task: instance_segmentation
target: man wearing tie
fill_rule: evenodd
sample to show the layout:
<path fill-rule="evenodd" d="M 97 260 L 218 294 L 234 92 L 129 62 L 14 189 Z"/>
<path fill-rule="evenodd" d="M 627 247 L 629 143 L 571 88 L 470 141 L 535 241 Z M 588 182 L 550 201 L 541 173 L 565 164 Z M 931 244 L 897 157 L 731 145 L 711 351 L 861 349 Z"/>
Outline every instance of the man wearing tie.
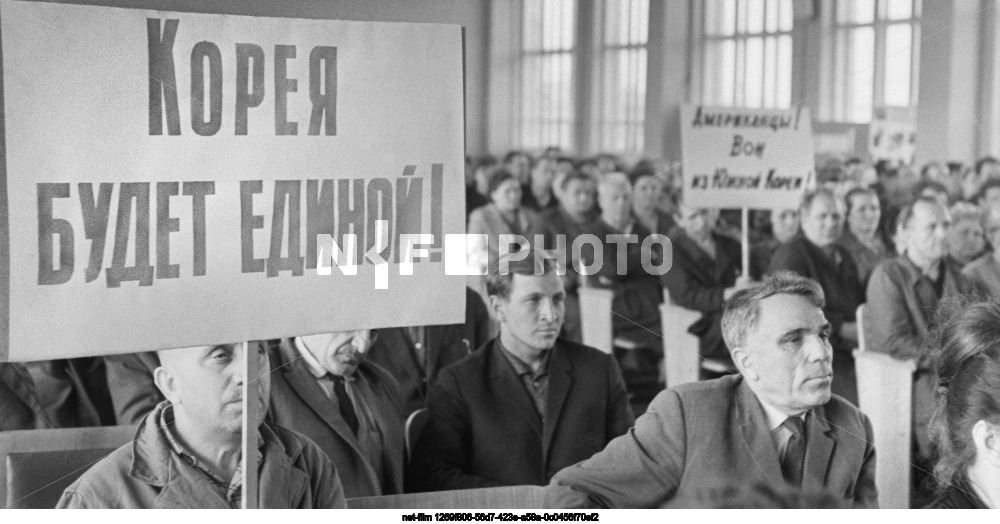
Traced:
<path fill-rule="evenodd" d="M 818 283 L 788 272 L 777 272 L 761 284 L 736 292 L 725 305 L 722 321 L 723 335 L 741 375 L 679 386 L 660 393 L 630 432 L 610 442 L 602 452 L 557 474 L 547 489 L 545 507 L 605 507 L 622 508 L 715 506 L 721 502 L 710 497 L 731 487 L 763 482 L 810 492 L 823 491 L 853 507 L 877 507 L 878 499 L 875 483 L 875 456 L 871 423 L 857 408 L 831 392 L 833 351 L 830 343 L 831 325 L 823 315 L 824 295 Z"/>
<path fill-rule="evenodd" d="M 402 493 L 404 436 L 398 383 L 388 372 L 364 359 L 377 337 L 377 331 L 359 330 L 303 336 L 268 342 L 271 371 L 270 406 L 268 420 L 303 434 L 318 444 L 333 462 L 344 487 L 345 497 L 350 498 Z"/>

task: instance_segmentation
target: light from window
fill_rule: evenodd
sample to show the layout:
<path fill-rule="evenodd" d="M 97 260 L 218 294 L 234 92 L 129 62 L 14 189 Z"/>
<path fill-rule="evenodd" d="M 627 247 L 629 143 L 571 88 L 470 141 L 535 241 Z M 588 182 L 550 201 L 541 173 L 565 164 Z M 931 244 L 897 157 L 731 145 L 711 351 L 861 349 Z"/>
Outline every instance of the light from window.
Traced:
<path fill-rule="evenodd" d="M 608 0 L 603 2 L 600 57 L 601 63 L 599 125 L 599 150 L 609 152 L 641 152 L 643 148 L 647 62 L 646 46 L 648 37 L 649 0 Z"/>
<path fill-rule="evenodd" d="M 574 100 L 574 55 L 576 0 L 524 0 L 522 16 L 519 105 L 519 125 L 515 127 L 519 147 L 527 149 L 539 149 L 550 146 L 558 146 L 572 151 L 575 121 Z"/>
<path fill-rule="evenodd" d="M 792 30 L 793 21 L 792 0 L 705 0 L 704 5 L 703 74 L 703 103 L 710 105 L 762 108 L 788 108 L 791 104 Z"/>
<path fill-rule="evenodd" d="M 828 119 L 863 123 L 872 120 L 874 107 L 885 106 L 907 107 L 916 104 L 916 65 L 918 61 L 919 15 L 920 0 L 837 0 L 834 24 L 834 68 L 832 76 L 835 80 L 831 94 L 832 104 Z"/>

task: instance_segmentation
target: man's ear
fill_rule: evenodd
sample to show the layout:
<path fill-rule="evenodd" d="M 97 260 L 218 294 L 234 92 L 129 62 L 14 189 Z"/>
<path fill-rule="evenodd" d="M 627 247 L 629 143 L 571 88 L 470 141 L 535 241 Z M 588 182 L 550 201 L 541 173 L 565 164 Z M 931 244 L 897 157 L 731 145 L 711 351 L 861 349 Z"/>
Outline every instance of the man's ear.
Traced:
<path fill-rule="evenodd" d="M 740 373 L 743 375 L 746 380 L 755 381 L 760 378 L 755 369 L 752 356 L 748 350 L 738 347 L 731 350 L 731 356 Z"/>
<path fill-rule="evenodd" d="M 504 306 L 506 302 L 504 299 L 497 295 L 490 295 L 489 297 L 490 309 L 495 319 L 502 323 L 506 321 L 504 310 Z"/>
<path fill-rule="evenodd" d="M 985 420 L 980 420 L 972 427 L 972 434 L 977 452 L 977 457 L 980 457 L 995 468 L 1000 468 L 1000 426 L 991 423 Z"/>
<path fill-rule="evenodd" d="M 168 401 L 175 405 L 181 404 L 180 385 L 167 368 L 161 366 L 156 368 L 153 372 L 154 383 Z"/>

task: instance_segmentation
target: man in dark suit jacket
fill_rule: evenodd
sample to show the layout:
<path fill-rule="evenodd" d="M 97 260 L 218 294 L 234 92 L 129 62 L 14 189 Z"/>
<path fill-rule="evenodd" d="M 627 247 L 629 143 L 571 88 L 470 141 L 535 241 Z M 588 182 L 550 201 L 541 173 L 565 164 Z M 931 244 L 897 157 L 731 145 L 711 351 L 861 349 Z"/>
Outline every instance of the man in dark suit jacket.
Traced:
<path fill-rule="evenodd" d="M 824 314 L 833 327 L 831 342 L 836 352 L 834 361 L 835 377 L 833 392 L 856 404 L 858 399 L 853 353 L 858 346 L 857 324 L 855 319 L 857 307 L 865 301 L 864 291 L 857 267 L 849 251 L 837 243 L 843 232 L 843 217 L 834 195 L 825 189 L 806 194 L 800 209 L 802 234 L 779 247 L 771 259 L 769 272 L 788 270 L 817 281 L 823 289 L 826 300 Z"/>
<path fill-rule="evenodd" d="M 688 328 L 690 333 L 699 337 L 699 352 L 702 357 L 720 361 L 730 367 L 728 352 L 723 341 L 720 324 L 724 300 L 749 281 L 739 276 L 741 265 L 741 247 L 738 243 L 727 237 L 714 233 L 713 229 L 717 216 L 714 211 L 687 206 L 682 201 L 679 205 L 679 225 L 671 235 L 673 242 L 673 263 L 671 269 L 659 278 L 669 294 L 671 301 L 679 306 L 701 312 L 703 317 Z"/>
<path fill-rule="evenodd" d="M 369 352 L 368 361 L 376 364 L 388 371 L 399 383 L 405 416 L 424 407 L 428 390 L 436 381 L 441 369 L 465 357 L 488 341 L 492 328 L 489 314 L 480 295 L 470 288 L 466 288 L 466 314 L 464 324 L 458 324 L 380 329 L 378 338 Z"/>
<path fill-rule="evenodd" d="M 267 420 L 305 435 L 320 446 L 333 463 L 342 483 L 346 498 L 398 494 L 403 492 L 403 460 L 404 440 L 398 384 L 387 371 L 362 359 L 371 345 L 367 329 L 363 331 L 316 335 L 270 341 L 268 350 L 271 367 L 270 405 Z"/>
<path fill-rule="evenodd" d="M 633 421 L 621 375 L 613 357 L 591 348 L 557 338 L 562 319 L 564 292 L 551 255 L 531 250 L 522 261 L 510 262 L 509 271 L 501 272 L 492 267 L 487 280 L 492 310 L 501 323 L 501 335 L 467 358 L 444 369 L 428 398 L 429 419 L 417 442 L 407 476 L 407 491 L 436 491 L 507 485 L 544 484 L 560 469 L 591 456 L 612 439 L 624 433 Z"/>
<path fill-rule="evenodd" d="M 815 282 L 784 271 L 768 277 L 761 285 L 739 291 L 727 302 L 723 319 L 725 337 L 742 376 L 729 376 L 714 380 L 688 384 L 661 393 L 629 433 L 612 441 L 604 451 L 557 474 L 547 489 L 545 507 L 611 507 L 620 508 L 705 506 L 705 498 L 726 488 L 763 481 L 806 491 L 823 490 L 842 500 L 845 506 L 876 507 L 878 503 L 872 428 L 868 418 L 852 405 L 830 392 L 833 351 L 829 343 L 830 325 L 822 314 L 823 291 Z"/>
<path fill-rule="evenodd" d="M 596 274 L 596 286 L 611 288 L 614 294 L 612 305 L 612 329 L 615 337 L 623 337 L 644 347 L 662 348 L 662 326 L 659 311 L 663 298 L 658 276 L 646 270 L 662 265 L 662 245 L 658 243 L 648 244 L 648 253 L 643 253 L 643 243 L 652 233 L 634 219 L 631 212 L 632 189 L 628 179 L 623 173 L 608 173 L 599 185 L 598 196 L 601 209 L 601 216 L 594 226 L 594 233 L 604 245 L 602 263 Z M 649 262 L 648 266 L 643 264 L 644 257 Z"/>

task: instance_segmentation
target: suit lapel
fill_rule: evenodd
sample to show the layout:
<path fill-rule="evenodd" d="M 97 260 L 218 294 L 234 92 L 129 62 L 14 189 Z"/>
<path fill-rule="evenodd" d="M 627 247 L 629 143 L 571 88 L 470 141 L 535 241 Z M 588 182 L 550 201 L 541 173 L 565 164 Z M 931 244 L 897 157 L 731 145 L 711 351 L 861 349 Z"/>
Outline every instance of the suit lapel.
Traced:
<path fill-rule="evenodd" d="M 493 391 L 498 392 L 504 403 L 518 413 L 536 432 L 540 437 L 543 433 L 542 423 L 530 396 L 520 379 L 515 373 L 511 365 L 501 351 L 496 338 L 489 350 L 493 352 L 490 356 L 492 369 L 491 376 L 492 381 L 497 384 Z"/>
<path fill-rule="evenodd" d="M 326 396 L 314 377 L 298 354 L 292 339 L 282 339 L 280 349 L 283 358 L 288 364 L 282 368 L 286 381 L 290 387 L 317 416 L 340 436 L 344 441 L 348 443 L 360 454 L 356 437 L 335 406 L 335 402 Z"/>
<path fill-rule="evenodd" d="M 784 485 L 784 480 L 780 467 L 780 460 L 769 431 L 767 419 L 762 407 L 754 394 L 746 383 L 741 381 L 737 388 L 737 395 L 736 416 L 744 448 L 760 474 L 767 480 L 777 485 Z"/>
<path fill-rule="evenodd" d="M 806 432 L 807 436 L 807 445 L 803 471 L 802 484 L 803 489 L 810 489 L 820 490 L 825 487 L 827 474 L 831 457 L 835 446 L 835 441 L 829 434 L 831 428 L 825 417 L 825 411 L 822 406 L 815 409 L 808 419 Z"/>
<path fill-rule="evenodd" d="M 565 402 L 573 383 L 572 366 L 568 356 L 557 341 L 551 350 L 549 358 L 548 381 L 548 389 L 546 411 L 543 433 L 543 456 L 547 466 L 550 448 Z"/>

